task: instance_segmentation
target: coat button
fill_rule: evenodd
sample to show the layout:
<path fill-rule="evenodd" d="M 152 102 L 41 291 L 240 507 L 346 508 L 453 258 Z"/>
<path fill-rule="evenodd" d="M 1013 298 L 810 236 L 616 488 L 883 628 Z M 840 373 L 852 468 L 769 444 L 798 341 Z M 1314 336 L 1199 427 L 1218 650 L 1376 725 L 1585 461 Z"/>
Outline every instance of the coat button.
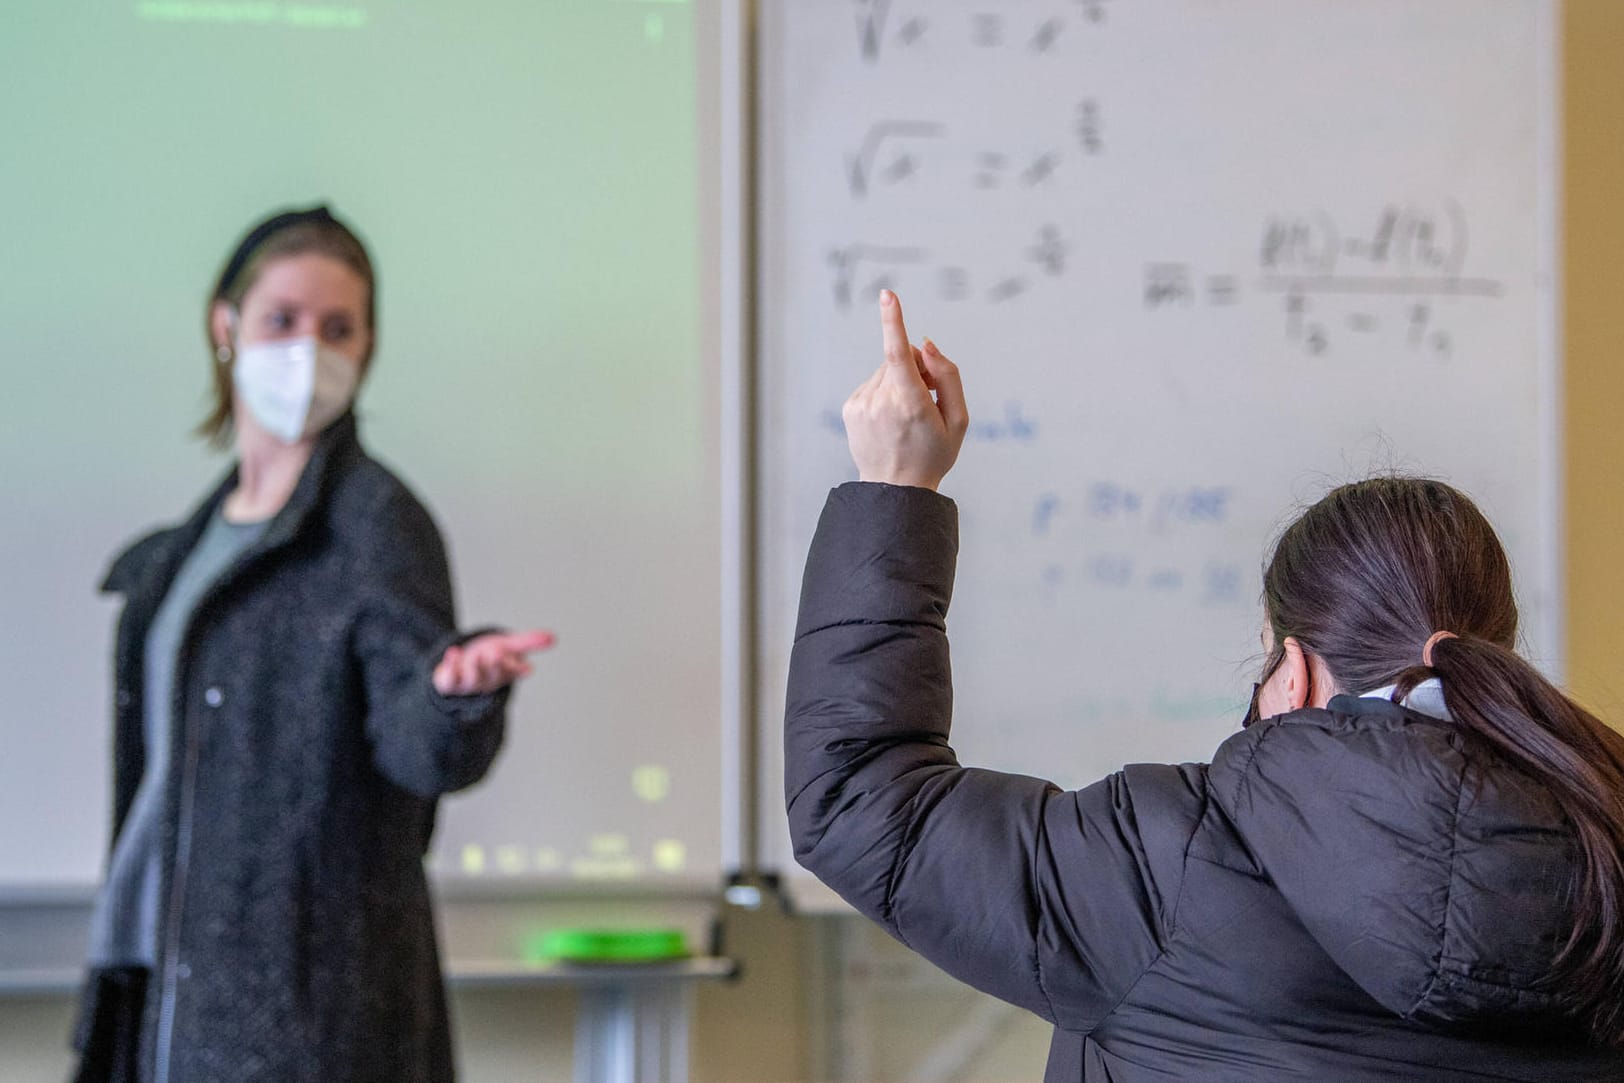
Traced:
<path fill-rule="evenodd" d="M 176 966 L 175 973 L 177 978 L 181 980 L 188 980 L 191 976 L 191 967 L 187 964 L 182 963 Z"/>
<path fill-rule="evenodd" d="M 119 689 L 116 694 L 116 703 L 119 708 L 128 708 L 133 703 L 133 697 L 130 692 L 124 689 Z"/>
<path fill-rule="evenodd" d="M 205 691 L 204 698 L 206 704 L 212 708 L 218 708 L 224 703 L 224 697 L 223 693 L 219 687 L 210 687 Z"/>

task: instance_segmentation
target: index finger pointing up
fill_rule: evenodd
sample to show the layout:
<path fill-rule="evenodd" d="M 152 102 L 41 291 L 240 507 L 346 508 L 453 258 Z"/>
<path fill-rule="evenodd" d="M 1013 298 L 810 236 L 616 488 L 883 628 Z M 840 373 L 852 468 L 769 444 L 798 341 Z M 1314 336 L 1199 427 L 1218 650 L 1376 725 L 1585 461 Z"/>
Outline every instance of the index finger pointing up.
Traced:
<path fill-rule="evenodd" d="M 914 355 L 907 335 L 899 299 L 891 289 L 881 290 L 880 303 L 885 358 L 889 365 L 916 368 Z"/>

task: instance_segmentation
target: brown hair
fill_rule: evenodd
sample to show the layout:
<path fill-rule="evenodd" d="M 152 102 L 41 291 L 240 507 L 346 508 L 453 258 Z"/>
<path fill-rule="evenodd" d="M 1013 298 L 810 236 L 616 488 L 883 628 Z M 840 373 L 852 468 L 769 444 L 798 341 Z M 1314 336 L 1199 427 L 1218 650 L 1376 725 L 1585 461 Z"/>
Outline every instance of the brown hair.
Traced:
<path fill-rule="evenodd" d="M 1344 690 L 1357 695 L 1396 682 L 1395 698 L 1402 699 L 1419 682 L 1437 676 L 1454 722 L 1488 742 L 1511 766 L 1541 784 L 1560 806 L 1576 834 L 1581 859 L 1572 890 L 1574 925 L 1549 979 L 1600 1042 L 1624 1045 L 1624 737 L 1568 698 L 1514 651 L 1518 620 L 1508 560 L 1490 524 L 1469 498 L 1441 481 L 1391 476 L 1338 487 L 1312 506 L 1284 532 L 1264 573 L 1264 600 L 1278 655 L 1288 635 L 1322 660 Z M 1422 645 L 1438 630 L 1457 633 L 1433 646 L 1431 667 L 1421 664 Z"/>
<path fill-rule="evenodd" d="M 224 448 L 231 440 L 233 419 L 233 388 L 231 364 L 217 359 L 213 330 L 213 310 L 220 302 L 239 309 L 244 298 L 257 282 L 265 267 L 280 258 L 313 253 L 329 257 L 352 269 L 366 283 L 368 296 L 366 318 L 371 340 L 366 357 L 362 358 L 363 374 L 376 347 L 376 277 L 366 247 L 351 229 L 321 206 L 307 211 L 284 212 L 260 222 L 247 233 L 224 264 L 209 299 L 205 317 L 206 341 L 210 344 L 211 396 L 209 411 L 194 432 L 212 447 Z"/>

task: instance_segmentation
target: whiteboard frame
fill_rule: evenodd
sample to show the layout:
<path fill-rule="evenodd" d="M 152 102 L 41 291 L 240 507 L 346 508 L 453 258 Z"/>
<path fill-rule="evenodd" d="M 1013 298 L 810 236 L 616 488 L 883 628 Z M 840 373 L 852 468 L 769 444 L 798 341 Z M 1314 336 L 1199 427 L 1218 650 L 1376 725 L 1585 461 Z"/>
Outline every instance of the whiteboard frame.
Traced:
<path fill-rule="evenodd" d="M 722 741 L 722 870 L 725 878 L 751 878 L 760 866 L 757 733 L 756 594 L 755 364 L 756 292 L 749 287 L 756 275 L 755 121 L 757 95 L 751 81 L 756 47 L 755 5 L 753 0 L 711 0 L 720 5 L 719 63 L 720 285 L 718 332 L 721 367 L 721 427 Z"/>
<path fill-rule="evenodd" d="M 1567 667 L 1566 487 L 1564 425 L 1564 342 L 1561 314 L 1563 248 L 1561 226 L 1563 170 L 1562 148 L 1561 39 L 1557 4 L 1541 1 L 1538 6 L 1536 56 L 1539 67 L 1539 100 L 1534 104 L 1541 122 L 1537 152 L 1538 220 L 1543 237 L 1537 253 L 1543 264 L 1536 269 L 1541 294 L 1537 314 L 1540 326 L 1540 418 L 1545 500 L 1540 541 L 1541 559 L 1535 574 L 1547 603 L 1543 608 L 1540 641 L 1548 645 L 1549 656 L 1539 660 L 1548 677 L 1565 686 Z"/>

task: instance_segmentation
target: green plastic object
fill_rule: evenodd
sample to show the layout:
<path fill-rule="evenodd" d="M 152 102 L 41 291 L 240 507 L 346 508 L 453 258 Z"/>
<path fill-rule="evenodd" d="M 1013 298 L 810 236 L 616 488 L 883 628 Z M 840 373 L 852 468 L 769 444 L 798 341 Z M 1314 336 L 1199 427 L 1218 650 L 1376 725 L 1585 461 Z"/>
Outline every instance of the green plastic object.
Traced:
<path fill-rule="evenodd" d="M 571 963 L 641 963 L 677 960 L 689 957 L 685 936 L 679 929 L 611 929 L 567 928 L 551 930 L 529 937 L 525 945 L 525 961 L 536 963 L 562 962 Z"/>

